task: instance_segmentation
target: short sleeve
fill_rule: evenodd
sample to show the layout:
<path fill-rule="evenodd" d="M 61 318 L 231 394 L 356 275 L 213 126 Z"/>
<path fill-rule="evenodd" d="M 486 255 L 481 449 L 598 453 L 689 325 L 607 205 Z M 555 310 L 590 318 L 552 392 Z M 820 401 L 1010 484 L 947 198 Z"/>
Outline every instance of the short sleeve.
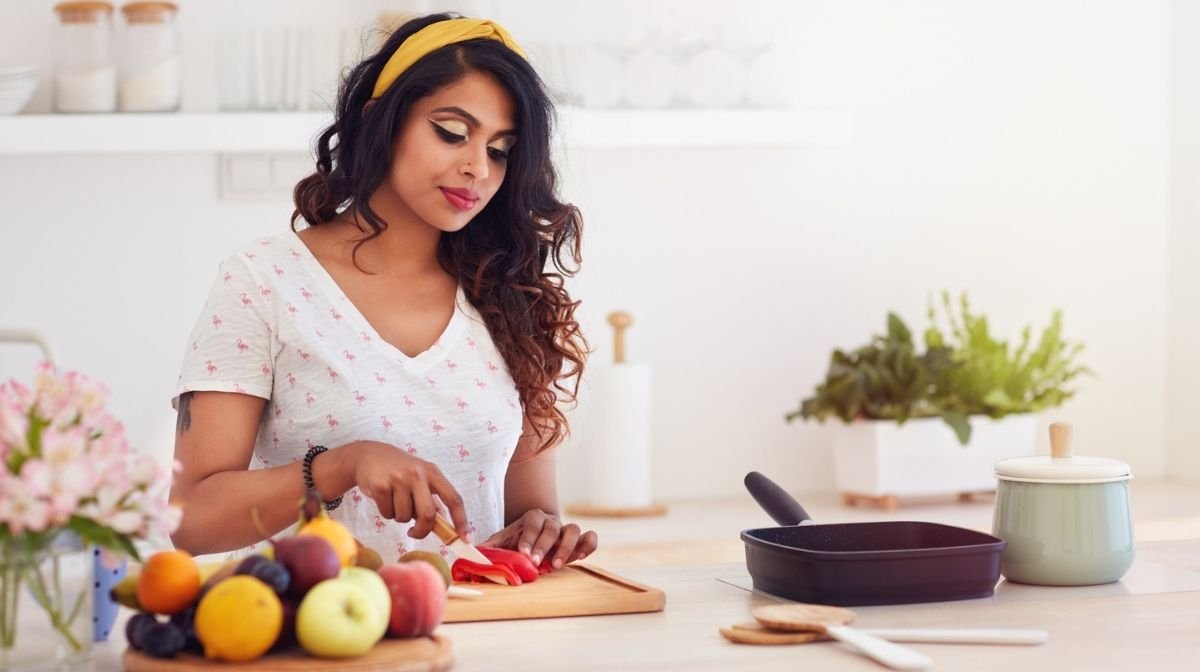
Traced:
<path fill-rule="evenodd" d="M 176 407 L 180 394 L 197 391 L 215 391 L 239 393 L 270 399 L 273 387 L 275 314 L 270 304 L 272 291 L 255 272 L 251 261 L 243 255 L 233 255 L 223 261 L 187 344 L 179 377 L 171 399 L 172 407 Z"/>

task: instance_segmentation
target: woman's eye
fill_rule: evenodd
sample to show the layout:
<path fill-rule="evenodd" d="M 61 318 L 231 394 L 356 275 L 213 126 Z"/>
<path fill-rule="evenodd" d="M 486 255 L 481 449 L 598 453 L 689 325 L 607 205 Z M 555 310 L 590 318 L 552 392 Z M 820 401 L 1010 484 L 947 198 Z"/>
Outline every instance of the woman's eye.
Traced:
<path fill-rule="evenodd" d="M 503 161 L 507 160 L 508 156 L 508 152 L 494 147 L 489 147 L 488 150 L 489 154 L 494 160 Z"/>
<path fill-rule="evenodd" d="M 457 143 L 466 140 L 466 136 L 454 133 L 437 124 L 433 124 L 433 127 L 438 136 L 445 141 L 452 143 Z"/>

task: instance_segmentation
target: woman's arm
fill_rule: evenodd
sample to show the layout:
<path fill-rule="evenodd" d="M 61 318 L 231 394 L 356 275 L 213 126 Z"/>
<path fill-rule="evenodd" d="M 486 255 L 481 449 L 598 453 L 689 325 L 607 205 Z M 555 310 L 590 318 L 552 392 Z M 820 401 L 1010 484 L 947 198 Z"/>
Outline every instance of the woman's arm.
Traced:
<path fill-rule="evenodd" d="M 243 394 L 216 392 L 195 392 L 179 396 L 175 457 L 183 466 L 172 487 L 171 498 L 181 503 L 184 513 L 180 527 L 171 537 L 176 546 L 198 555 L 244 548 L 263 539 L 249 513 L 256 508 L 266 533 L 274 535 L 298 519 L 298 504 L 305 493 L 301 462 L 267 469 L 248 469 L 266 400 Z M 460 536 L 467 540 L 467 518 L 461 497 L 436 466 L 389 445 L 372 441 L 356 441 L 324 452 L 312 461 L 314 486 L 323 500 L 330 501 L 357 485 L 363 493 L 374 500 L 382 516 L 402 522 L 415 521 L 409 536 L 423 539 L 432 529 L 437 509 L 434 499 L 435 493 L 447 507 Z"/>
<path fill-rule="evenodd" d="M 516 447 L 505 478 L 505 528 L 488 539 L 484 543 L 518 550 L 528 555 L 535 564 L 548 556 L 552 568 L 558 569 L 569 562 L 581 559 L 594 552 L 599 543 L 594 531 L 582 532 L 577 524 L 563 525 L 558 515 L 555 446 L 538 452 L 540 438 L 526 420 L 523 433 Z"/>

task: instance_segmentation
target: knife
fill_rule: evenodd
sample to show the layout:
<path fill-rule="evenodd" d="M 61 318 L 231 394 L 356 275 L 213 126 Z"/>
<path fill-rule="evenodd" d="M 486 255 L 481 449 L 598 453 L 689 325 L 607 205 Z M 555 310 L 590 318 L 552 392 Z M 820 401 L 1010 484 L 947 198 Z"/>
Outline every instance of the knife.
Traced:
<path fill-rule="evenodd" d="M 433 531 L 449 549 L 458 557 L 483 565 L 494 565 L 491 561 L 476 548 L 460 539 L 452 524 L 439 514 L 436 516 Z"/>

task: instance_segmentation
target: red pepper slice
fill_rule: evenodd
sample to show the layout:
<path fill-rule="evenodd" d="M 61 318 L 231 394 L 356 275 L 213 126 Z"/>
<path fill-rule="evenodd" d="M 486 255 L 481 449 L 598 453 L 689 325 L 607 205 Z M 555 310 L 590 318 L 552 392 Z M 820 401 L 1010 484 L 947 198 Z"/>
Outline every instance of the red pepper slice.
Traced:
<path fill-rule="evenodd" d="M 482 546 L 477 549 L 496 565 L 503 565 L 508 567 L 516 573 L 524 583 L 535 581 L 541 573 L 529 557 L 517 551 L 495 547 Z"/>
<path fill-rule="evenodd" d="M 460 558 L 457 558 L 451 568 L 452 579 L 455 581 L 477 583 L 481 583 L 481 577 L 491 576 L 500 579 L 505 583 L 512 586 L 520 585 L 522 581 L 521 577 L 508 566 L 503 564 L 484 565 Z"/>

